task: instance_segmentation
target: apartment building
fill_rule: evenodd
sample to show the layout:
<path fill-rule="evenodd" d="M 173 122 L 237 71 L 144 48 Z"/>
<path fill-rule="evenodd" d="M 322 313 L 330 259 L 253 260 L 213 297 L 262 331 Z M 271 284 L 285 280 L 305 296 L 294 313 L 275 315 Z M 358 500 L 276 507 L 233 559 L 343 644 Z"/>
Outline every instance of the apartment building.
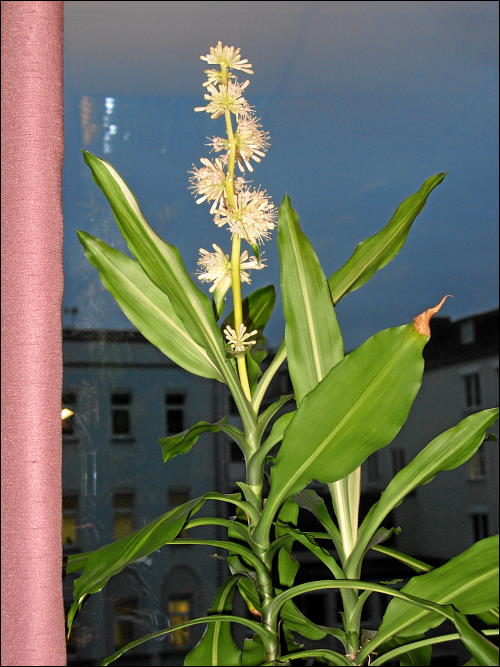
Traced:
<path fill-rule="evenodd" d="M 211 490 L 235 492 L 235 481 L 244 479 L 244 465 L 239 450 L 220 434 L 204 434 L 191 452 L 163 464 L 157 438 L 178 432 L 202 420 L 215 421 L 225 415 L 237 422 L 237 412 L 224 387 L 219 383 L 191 375 L 169 361 L 136 331 L 80 331 L 68 329 L 64 333 L 64 405 L 76 413 L 63 427 L 64 457 L 63 539 L 66 553 L 91 550 L 138 528 L 177 505 Z M 459 422 L 466 414 L 498 405 L 498 309 L 455 321 L 436 317 L 432 322 L 432 338 L 425 349 L 426 365 L 423 383 L 406 425 L 391 445 L 371 456 L 363 466 L 361 514 L 376 500 L 390 478 L 438 434 Z M 167 546 L 113 578 L 99 594 L 90 597 L 79 617 L 69 655 L 70 665 L 92 665 L 132 639 L 204 614 L 224 573 L 224 563 L 213 549 L 196 546 Z M 402 526 L 402 532 L 391 542 L 395 547 L 436 565 L 466 549 L 476 540 L 498 531 L 498 444 L 490 440 L 464 467 L 438 475 L 433 482 L 417 489 L 388 517 L 387 526 Z M 178 665 L 203 630 L 195 628 L 174 633 L 161 641 L 151 642 L 120 658 L 119 665 Z M 299 606 L 313 620 L 329 625 L 339 625 L 340 596 L 317 592 L 298 601 Z M 408 570 L 374 553 L 367 560 L 365 579 L 409 577 Z M 299 548 L 296 555 L 303 563 L 296 582 L 330 576 L 308 552 Z M 376 627 L 388 601 L 381 596 L 373 595 L 364 608 L 362 624 L 366 629 Z M 285 367 L 272 382 L 272 398 L 292 392 Z M 440 664 L 456 664 L 461 654 L 458 647 L 440 647 L 437 652 Z M 318 530 L 310 515 L 301 511 L 301 526 Z M 216 528 L 206 530 L 203 536 L 221 539 L 224 535 Z M 221 513 L 221 503 L 205 506 L 204 513 Z M 66 578 L 65 595 L 71 599 L 71 578 Z M 328 500 L 324 487 L 316 484 L 315 489 Z"/>

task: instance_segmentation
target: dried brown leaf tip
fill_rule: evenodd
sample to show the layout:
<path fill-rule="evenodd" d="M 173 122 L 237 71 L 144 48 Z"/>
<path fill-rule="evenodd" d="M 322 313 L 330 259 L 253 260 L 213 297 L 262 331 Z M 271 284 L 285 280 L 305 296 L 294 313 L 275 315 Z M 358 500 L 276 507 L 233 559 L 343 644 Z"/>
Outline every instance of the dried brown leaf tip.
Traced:
<path fill-rule="evenodd" d="M 452 295 L 445 295 L 442 299 L 437 305 L 432 308 L 426 310 L 417 316 L 413 319 L 413 323 L 418 333 L 430 337 L 431 333 L 429 324 L 432 317 L 441 309 L 447 298 L 452 297 Z"/>

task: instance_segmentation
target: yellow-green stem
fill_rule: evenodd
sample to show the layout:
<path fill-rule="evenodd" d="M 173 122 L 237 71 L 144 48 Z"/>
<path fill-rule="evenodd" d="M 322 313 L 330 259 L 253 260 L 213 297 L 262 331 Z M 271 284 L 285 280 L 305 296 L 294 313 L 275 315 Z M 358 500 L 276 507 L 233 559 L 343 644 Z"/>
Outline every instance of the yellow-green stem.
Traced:
<path fill-rule="evenodd" d="M 241 238 L 237 235 L 233 235 L 232 243 L 231 264 L 232 287 L 234 320 L 234 328 L 237 334 L 243 322 L 242 307 L 241 284 L 240 257 L 241 247 Z M 226 179 L 225 191 L 228 204 L 230 208 L 235 209 L 234 192 L 234 173 L 236 158 L 236 141 L 233 130 L 231 116 L 231 112 L 226 109 L 225 114 L 226 131 L 229 144 L 229 158 Z M 246 362 L 245 356 L 237 357 L 237 364 L 241 385 L 247 399 L 251 402 L 251 392 L 249 384 Z M 221 66 L 223 84 L 227 85 L 228 80 L 226 66 Z"/>

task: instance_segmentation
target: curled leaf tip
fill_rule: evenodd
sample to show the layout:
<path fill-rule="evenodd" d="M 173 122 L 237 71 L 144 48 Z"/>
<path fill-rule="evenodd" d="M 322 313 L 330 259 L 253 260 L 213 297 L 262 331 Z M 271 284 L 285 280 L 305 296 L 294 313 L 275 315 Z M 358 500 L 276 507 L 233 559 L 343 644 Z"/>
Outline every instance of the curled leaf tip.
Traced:
<path fill-rule="evenodd" d="M 418 333 L 430 337 L 431 333 L 429 324 L 431 319 L 441 308 L 447 299 L 454 295 L 445 295 L 439 303 L 435 306 L 431 308 L 426 310 L 417 316 L 413 319 L 413 323 Z"/>

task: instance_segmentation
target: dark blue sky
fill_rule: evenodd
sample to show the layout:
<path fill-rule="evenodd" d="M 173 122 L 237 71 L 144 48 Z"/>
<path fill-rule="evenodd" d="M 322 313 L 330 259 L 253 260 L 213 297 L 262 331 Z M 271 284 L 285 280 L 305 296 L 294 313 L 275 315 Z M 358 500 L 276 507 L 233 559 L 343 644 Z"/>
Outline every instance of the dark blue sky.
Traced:
<path fill-rule="evenodd" d="M 383 226 L 402 199 L 414 192 L 427 177 L 442 170 L 450 174 L 432 194 L 399 257 L 366 285 L 339 304 L 338 315 L 348 349 L 382 328 L 402 324 L 449 292 L 456 297 L 448 301 L 443 314 L 454 318 L 496 307 L 498 298 L 498 4 L 494 2 L 201 2 L 67 2 L 66 7 L 66 144 L 64 184 L 66 307 L 78 306 L 75 326 L 102 328 L 130 328 L 128 322 L 102 287 L 76 241 L 75 230 L 81 228 L 124 250 L 110 213 L 81 159 L 81 147 L 108 159 L 129 182 L 152 226 L 165 238 L 179 247 L 190 270 L 194 273 L 199 247 L 209 248 L 213 241 L 229 249 L 229 235 L 212 224 L 206 205 L 197 207 L 187 189 L 187 170 L 206 152 L 206 136 L 223 133 L 222 123 L 192 110 L 201 103 L 204 63 L 198 58 L 220 39 L 241 48 L 256 70 L 246 96 L 271 134 L 271 150 L 251 178 L 269 191 L 277 205 L 287 191 L 328 275 L 349 257 L 356 244 Z M 264 248 L 270 268 L 254 274 L 253 287 L 280 281 L 275 235 Z M 268 333 L 272 345 L 280 342 L 283 328 L 278 305 Z"/>

